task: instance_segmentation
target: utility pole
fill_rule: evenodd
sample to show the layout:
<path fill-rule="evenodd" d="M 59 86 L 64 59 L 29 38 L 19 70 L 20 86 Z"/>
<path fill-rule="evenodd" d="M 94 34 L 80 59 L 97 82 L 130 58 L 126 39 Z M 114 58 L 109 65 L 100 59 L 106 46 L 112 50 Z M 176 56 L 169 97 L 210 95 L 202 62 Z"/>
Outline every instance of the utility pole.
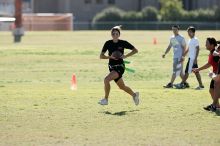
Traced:
<path fill-rule="evenodd" d="M 14 38 L 14 42 L 17 43 L 21 42 L 21 38 L 24 34 L 24 31 L 22 23 L 22 0 L 15 0 L 15 20 L 16 18 L 15 23 L 15 28 L 13 32 Z"/>

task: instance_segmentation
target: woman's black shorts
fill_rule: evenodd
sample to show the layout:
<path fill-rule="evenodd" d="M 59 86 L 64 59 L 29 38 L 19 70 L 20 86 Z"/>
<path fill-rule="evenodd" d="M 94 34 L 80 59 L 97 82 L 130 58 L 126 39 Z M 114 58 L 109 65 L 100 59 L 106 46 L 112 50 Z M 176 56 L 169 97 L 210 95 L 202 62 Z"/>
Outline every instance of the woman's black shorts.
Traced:
<path fill-rule="evenodd" d="M 210 89 L 214 89 L 215 85 L 215 81 L 213 80 L 211 80 L 210 85 Z"/>
<path fill-rule="evenodd" d="M 120 81 L 120 77 L 121 79 L 123 75 L 125 70 L 125 65 L 123 64 L 119 64 L 121 65 L 109 65 L 109 71 L 111 72 L 112 71 L 116 71 L 119 75 L 119 77 L 114 80 L 116 83 L 119 79 Z"/>

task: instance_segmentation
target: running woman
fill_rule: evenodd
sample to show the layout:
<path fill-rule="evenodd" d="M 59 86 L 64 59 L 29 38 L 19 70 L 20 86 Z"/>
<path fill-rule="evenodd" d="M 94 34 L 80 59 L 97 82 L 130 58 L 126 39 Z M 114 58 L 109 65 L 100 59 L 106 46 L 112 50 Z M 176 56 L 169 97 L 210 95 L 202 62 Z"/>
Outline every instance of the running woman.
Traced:
<path fill-rule="evenodd" d="M 217 79 L 215 75 L 219 73 L 218 71 L 218 67 L 219 59 L 220 57 L 213 54 L 215 52 L 215 48 L 217 45 L 217 40 L 216 42 L 215 38 L 209 37 L 206 41 L 206 49 L 210 51 L 209 58 L 207 63 L 201 67 L 193 70 L 195 73 L 200 71 L 203 70 L 207 69 L 212 66 L 213 70 L 213 72 L 211 73 L 209 73 L 209 75 L 212 79 L 210 85 L 210 89 L 209 91 L 213 101 L 212 104 L 209 105 L 203 108 L 206 110 L 209 111 L 216 111 L 217 108 L 220 108 L 219 102 L 218 99 L 220 97 L 216 97 L 215 92 L 217 92 L 219 89 L 219 82 L 215 82 L 217 81 Z M 218 86 L 218 90 L 217 88 Z"/>
<path fill-rule="evenodd" d="M 196 36 L 195 38 L 195 31 L 196 31 L 195 27 L 191 26 L 187 29 L 188 35 L 190 38 L 188 42 L 188 48 L 185 53 L 185 56 L 188 52 L 189 54 L 189 56 L 185 71 L 185 74 L 183 79 L 181 83 L 177 88 L 179 88 L 183 89 L 187 87 L 189 87 L 188 83 L 186 82 L 188 78 L 190 73 L 192 73 L 192 69 L 194 68 L 198 68 L 197 58 L 198 58 L 200 48 L 199 47 L 199 42 L 197 38 Z M 204 89 L 204 86 L 202 82 L 200 73 L 198 72 L 195 73 L 199 86 L 195 89 L 198 90 Z"/>
<path fill-rule="evenodd" d="M 173 59 L 173 73 L 171 79 L 171 81 L 163 88 L 173 88 L 173 84 L 177 76 L 179 76 L 183 79 L 184 74 L 183 73 L 183 69 L 184 55 L 186 48 L 186 44 L 185 40 L 183 36 L 179 34 L 179 29 L 180 29 L 178 25 L 174 25 L 173 27 L 172 25 L 173 34 L 175 34 L 171 37 L 170 42 L 165 52 L 162 56 L 162 58 L 165 58 L 166 54 L 170 51 L 171 48 L 173 48 L 173 54 L 174 52 Z"/>
<path fill-rule="evenodd" d="M 110 90 L 110 83 L 113 79 L 120 89 L 126 92 L 130 95 L 131 95 L 136 106 L 137 105 L 139 104 L 139 92 L 134 92 L 130 87 L 126 86 L 124 82 L 122 77 L 125 70 L 125 67 L 123 59 L 127 58 L 137 53 L 138 53 L 138 51 L 133 45 L 128 42 L 124 40 L 120 40 L 119 38 L 121 33 L 121 26 L 116 26 L 111 29 L 111 33 L 112 39 L 105 42 L 105 43 L 100 54 L 100 59 L 109 59 L 109 65 L 108 63 L 110 73 L 105 77 L 104 82 L 104 86 L 105 94 L 104 98 L 99 101 L 99 104 L 102 105 L 108 105 L 108 101 Z M 120 51 L 122 55 L 119 59 L 118 59 L 111 54 L 116 51 Z M 132 51 L 124 56 L 124 49 L 129 49 Z M 106 51 L 108 51 L 108 56 L 105 55 Z"/>

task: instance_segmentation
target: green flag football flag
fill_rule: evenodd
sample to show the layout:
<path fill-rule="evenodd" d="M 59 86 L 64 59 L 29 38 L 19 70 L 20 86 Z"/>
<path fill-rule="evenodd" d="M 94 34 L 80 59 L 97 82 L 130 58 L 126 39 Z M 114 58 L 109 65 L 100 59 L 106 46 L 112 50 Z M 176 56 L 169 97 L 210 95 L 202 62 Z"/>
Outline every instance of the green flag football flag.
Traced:
<path fill-rule="evenodd" d="M 135 73 L 135 70 L 130 68 L 125 68 L 126 71 L 133 73 Z"/>
<path fill-rule="evenodd" d="M 125 64 L 130 64 L 132 62 L 125 60 L 124 61 Z"/>
<path fill-rule="evenodd" d="M 125 70 L 132 73 L 135 73 L 135 70 L 134 69 L 125 67 Z M 130 64 L 131 62 L 127 60 L 124 60 L 124 64 Z"/>

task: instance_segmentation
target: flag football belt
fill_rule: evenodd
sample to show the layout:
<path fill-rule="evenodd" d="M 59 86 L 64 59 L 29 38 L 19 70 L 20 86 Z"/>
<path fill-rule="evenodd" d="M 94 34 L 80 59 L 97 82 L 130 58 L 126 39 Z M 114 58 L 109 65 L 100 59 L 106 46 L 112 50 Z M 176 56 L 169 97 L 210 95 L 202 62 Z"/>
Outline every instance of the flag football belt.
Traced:
<path fill-rule="evenodd" d="M 123 64 L 119 64 L 117 65 L 109 65 L 110 69 L 113 69 L 115 67 L 121 67 L 125 68 L 125 65 Z"/>

